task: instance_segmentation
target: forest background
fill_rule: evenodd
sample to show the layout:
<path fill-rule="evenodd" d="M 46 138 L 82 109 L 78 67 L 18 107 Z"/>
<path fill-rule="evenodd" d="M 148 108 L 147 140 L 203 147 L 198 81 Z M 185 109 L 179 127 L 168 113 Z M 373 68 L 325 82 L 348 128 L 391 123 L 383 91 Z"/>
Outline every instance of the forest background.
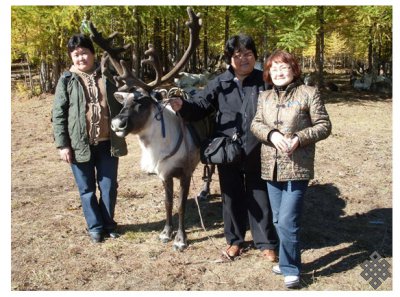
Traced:
<path fill-rule="evenodd" d="M 82 226 L 82 215 L 68 168 L 61 166 L 53 146 L 49 117 L 55 84 L 62 71 L 71 65 L 66 52 L 66 43 L 70 35 L 78 32 L 83 20 L 90 19 L 106 35 L 116 31 L 121 32 L 119 42 L 132 43 L 140 61 L 148 43 L 154 43 L 161 51 L 166 70 L 174 58 L 178 59 L 187 43 L 186 6 L 10 6 L 10 38 L 6 38 L 12 71 L 22 69 L 21 75 L 11 83 L 12 95 L 2 102 L 14 106 L 3 109 L 12 112 L 12 120 L 4 116 L 6 132 L 12 134 L 12 145 L 7 144 L 11 137 L 7 135 L 5 160 L 0 162 L 7 171 L 12 166 L 11 178 L 3 180 L 7 195 L 12 197 L 2 209 L 2 218 L 12 215 L 12 238 L 6 229 L 3 236 L 12 240 L 2 254 L 5 263 L 14 265 L 3 265 L 2 290 L 11 287 L 13 291 L 48 290 L 167 290 L 226 290 L 282 290 L 281 280 L 272 276 L 269 267 L 261 267 L 255 252 L 250 250 L 242 260 L 223 266 L 209 264 L 216 254 L 206 237 L 212 235 L 222 247 L 219 198 L 215 198 L 203 204 L 210 232 L 204 235 L 198 226 L 197 210 L 189 207 L 190 247 L 185 253 L 176 255 L 169 247 L 158 244 L 156 233 L 164 220 L 160 181 L 150 179 L 130 165 L 139 163 L 140 154 L 135 140 L 130 139 L 130 155 L 123 162 L 118 217 L 123 235 L 120 241 L 106 243 L 100 250 L 88 245 Z M 335 133 L 319 147 L 320 153 L 317 170 L 321 178 L 314 180 L 307 210 L 311 213 L 306 222 L 307 245 L 304 255 L 309 269 L 304 277 L 304 290 L 371 290 L 371 286 L 360 276 L 360 264 L 376 249 L 392 264 L 392 206 L 396 210 L 396 191 L 392 192 L 392 180 L 398 180 L 392 158 L 399 149 L 391 137 L 399 123 L 396 117 L 391 118 L 392 98 L 371 92 L 353 91 L 347 81 L 350 72 L 379 74 L 381 65 L 388 78 L 395 74 L 393 20 L 394 6 L 375 6 L 366 6 L 194 6 L 194 11 L 202 13 L 203 27 L 200 32 L 201 45 L 185 70 L 199 73 L 217 66 L 216 59 L 222 52 L 226 37 L 241 32 L 251 34 L 256 40 L 260 61 L 276 48 L 284 48 L 296 54 L 306 72 L 314 72 L 325 81 L 336 75 L 342 92 L 323 92 L 334 123 Z M 379 288 L 389 294 L 399 291 L 393 266 L 393 283 L 390 278 Z M 144 67 L 137 72 L 145 79 L 151 79 L 151 70 Z M 238 280 L 236 274 L 239 270 L 250 277 Z M 383 225 L 371 225 L 377 218 L 384 221 Z M 216 182 L 213 189 L 217 195 L 219 190 Z M 195 177 L 199 182 L 201 174 L 197 171 Z"/>
<path fill-rule="evenodd" d="M 319 84 L 323 86 L 324 72 L 333 72 L 342 69 L 350 73 L 355 70 L 362 76 L 366 71 L 377 77 L 380 69 L 390 78 L 392 74 L 392 6 L 254 6 L 195 6 L 194 10 L 201 15 L 203 23 L 200 35 L 201 44 L 184 70 L 192 73 L 215 72 L 220 71 L 221 61 L 224 45 L 229 36 L 242 32 L 253 36 L 256 42 L 260 64 L 274 50 L 278 48 L 290 51 L 298 57 L 305 72 L 316 72 Z M 184 24 L 187 19 L 186 6 L 13 6 L 11 12 L 11 50 L 13 78 L 21 79 L 13 85 L 17 90 L 34 95 L 49 92 L 53 93 L 60 74 L 70 65 L 66 50 L 67 39 L 82 28 L 82 22 L 89 20 L 106 36 L 116 31 L 120 33 L 118 43 L 132 43 L 131 49 L 137 58 L 132 66 L 142 79 L 150 78 L 154 74 L 148 66 L 141 67 L 140 62 L 149 43 L 153 44 L 160 55 L 163 67 L 166 73 L 180 57 L 188 43 L 189 34 Z"/>

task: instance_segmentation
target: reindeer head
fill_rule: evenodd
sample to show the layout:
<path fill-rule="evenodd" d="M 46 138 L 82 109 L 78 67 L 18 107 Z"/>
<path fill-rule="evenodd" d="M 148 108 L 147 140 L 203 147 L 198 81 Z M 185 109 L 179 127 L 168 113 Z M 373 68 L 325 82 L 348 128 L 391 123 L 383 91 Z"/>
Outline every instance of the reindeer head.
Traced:
<path fill-rule="evenodd" d="M 189 44 L 185 52 L 180 60 L 171 71 L 163 75 L 159 57 L 154 47 L 150 43 L 145 54 L 148 58 L 141 61 L 141 64 L 147 64 L 152 66 L 155 70 L 156 76 L 154 81 L 147 83 L 138 78 L 134 72 L 130 70 L 127 62 L 119 58 L 120 54 L 130 48 L 130 43 L 116 49 L 111 46 L 112 40 L 118 35 L 117 31 L 107 38 L 103 38 L 101 33 L 97 31 L 94 25 L 90 22 L 91 39 L 105 51 L 102 58 L 101 64 L 102 72 L 106 71 L 110 63 L 119 74 L 113 77 L 119 91 L 115 95 L 116 99 L 123 105 L 121 112 L 113 119 L 111 128 L 119 136 L 123 137 L 130 133 L 138 134 L 145 125 L 151 113 L 151 109 L 157 101 L 155 88 L 170 81 L 177 75 L 186 64 L 200 42 L 199 37 L 199 33 L 201 26 L 201 19 L 199 14 L 195 14 L 192 9 L 188 7 L 187 10 L 189 18 L 185 25 L 189 28 L 190 37 Z"/>
<path fill-rule="evenodd" d="M 117 136 L 121 137 L 125 137 L 129 133 L 137 134 L 145 127 L 151 113 L 151 108 L 154 103 L 154 99 L 146 92 L 142 90 L 134 90 L 130 92 L 116 92 L 114 95 L 118 102 L 120 102 L 123 106 L 123 107 L 118 115 L 112 119 L 111 124 L 111 129 L 115 132 Z"/>

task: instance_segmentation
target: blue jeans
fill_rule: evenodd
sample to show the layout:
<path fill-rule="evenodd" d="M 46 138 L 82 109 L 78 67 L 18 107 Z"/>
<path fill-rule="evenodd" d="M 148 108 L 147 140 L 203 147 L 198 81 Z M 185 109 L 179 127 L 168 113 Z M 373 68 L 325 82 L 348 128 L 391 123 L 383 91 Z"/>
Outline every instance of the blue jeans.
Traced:
<path fill-rule="evenodd" d="M 117 185 L 118 158 L 112 156 L 110 151 L 111 147 L 110 141 L 103 141 L 95 146 L 90 145 L 91 157 L 88 162 L 78 163 L 72 163 L 71 166 L 79 192 L 81 200 L 84 217 L 85 217 L 89 232 L 94 233 L 109 232 L 114 230 L 117 224 L 114 220 L 114 213 L 116 202 L 118 183 Z M 96 191 L 96 182 L 98 183 L 100 196 L 97 200 Z"/>
<path fill-rule="evenodd" d="M 267 185 L 270 202 L 273 215 L 273 221 L 277 231 L 280 240 L 279 253 L 279 266 L 281 271 L 284 276 L 292 275 L 299 276 L 301 268 L 301 259 L 299 235 L 301 213 L 302 209 L 304 195 L 308 186 L 308 181 L 299 180 L 301 181 L 289 181 L 283 182 L 267 181 Z"/>

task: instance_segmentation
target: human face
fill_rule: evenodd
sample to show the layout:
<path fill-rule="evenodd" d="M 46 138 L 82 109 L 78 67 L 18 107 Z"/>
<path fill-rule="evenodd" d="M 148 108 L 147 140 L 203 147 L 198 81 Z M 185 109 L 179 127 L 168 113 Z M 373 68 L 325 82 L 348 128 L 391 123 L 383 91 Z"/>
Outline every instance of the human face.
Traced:
<path fill-rule="evenodd" d="M 272 64 L 270 70 L 270 74 L 273 84 L 277 86 L 285 86 L 289 84 L 293 81 L 294 78 L 293 71 L 289 64 L 284 63 L 280 62 L 272 62 Z"/>
<path fill-rule="evenodd" d="M 253 70 L 255 65 L 255 58 L 254 53 L 250 50 L 245 49 L 242 51 L 235 51 L 231 58 L 231 65 L 234 71 L 236 76 L 241 80 L 248 76 Z"/>
<path fill-rule="evenodd" d="M 87 73 L 91 72 L 93 70 L 94 62 L 94 55 L 88 48 L 82 47 L 78 47 L 73 51 L 71 53 L 71 58 L 73 62 L 73 65 L 80 71 Z"/>

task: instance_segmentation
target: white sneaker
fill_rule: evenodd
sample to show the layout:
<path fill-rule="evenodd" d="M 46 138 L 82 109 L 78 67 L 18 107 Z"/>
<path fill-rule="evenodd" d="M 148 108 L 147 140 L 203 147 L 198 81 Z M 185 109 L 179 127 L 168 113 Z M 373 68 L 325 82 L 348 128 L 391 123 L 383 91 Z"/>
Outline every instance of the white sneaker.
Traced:
<path fill-rule="evenodd" d="M 281 275 L 282 273 L 280 269 L 279 265 L 274 265 L 272 269 L 272 272 L 278 275 Z"/>
<path fill-rule="evenodd" d="M 298 276 L 292 276 L 288 275 L 290 276 L 285 276 L 284 279 L 285 286 L 288 288 L 294 288 L 299 286 L 300 284 L 300 277 Z"/>

